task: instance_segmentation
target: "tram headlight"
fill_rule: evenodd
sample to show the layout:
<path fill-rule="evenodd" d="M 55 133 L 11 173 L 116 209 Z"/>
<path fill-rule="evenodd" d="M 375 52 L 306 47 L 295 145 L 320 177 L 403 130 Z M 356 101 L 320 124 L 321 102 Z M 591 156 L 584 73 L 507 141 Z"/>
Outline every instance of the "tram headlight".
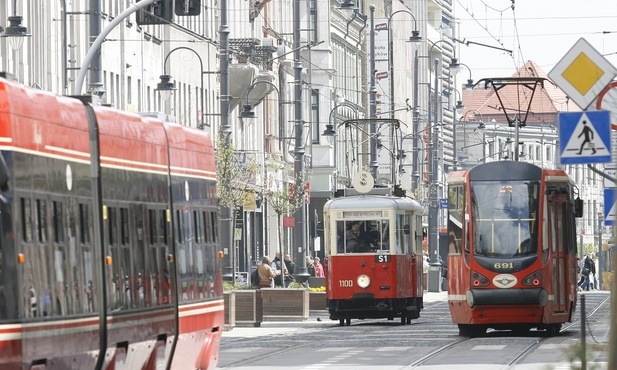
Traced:
<path fill-rule="evenodd" d="M 542 307 L 545 307 L 548 303 L 548 293 L 545 289 L 541 289 L 539 295 L 539 302 Z"/>
<path fill-rule="evenodd" d="M 475 303 L 474 304 L 474 299 L 473 292 L 470 290 L 469 289 L 466 293 L 466 299 L 467 303 L 470 308 L 473 308 Z"/>
<path fill-rule="evenodd" d="M 523 279 L 522 284 L 526 286 L 538 286 L 542 284 L 542 275 L 541 270 L 538 270 L 527 276 Z"/>
<path fill-rule="evenodd" d="M 357 281 L 358 286 L 361 288 L 367 288 L 370 284 L 370 280 L 369 276 L 363 274 L 363 275 L 358 276 Z"/>

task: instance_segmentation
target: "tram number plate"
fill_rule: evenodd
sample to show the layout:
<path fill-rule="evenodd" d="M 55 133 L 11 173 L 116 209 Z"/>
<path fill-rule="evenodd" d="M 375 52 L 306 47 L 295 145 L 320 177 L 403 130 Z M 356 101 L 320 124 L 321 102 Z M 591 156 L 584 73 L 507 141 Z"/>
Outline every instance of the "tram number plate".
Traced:
<path fill-rule="evenodd" d="M 375 262 L 378 263 L 387 263 L 391 261 L 390 255 L 386 254 L 378 254 L 380 255 L 375 255 Z"/>

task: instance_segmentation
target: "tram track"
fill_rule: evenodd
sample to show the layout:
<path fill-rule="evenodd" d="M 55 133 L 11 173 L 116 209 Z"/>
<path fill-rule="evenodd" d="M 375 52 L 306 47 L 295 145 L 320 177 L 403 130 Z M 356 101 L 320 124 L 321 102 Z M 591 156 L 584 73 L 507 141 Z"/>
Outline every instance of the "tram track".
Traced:
<path fill-rule="evenodd" d="M 464 350 L 462 346 L 473 346 L 469 343 L 477 342 L 480 346 L 486 338 L 502 336 L 501 331 L 494 330 L 486 333 L 485 337 L 469 338 L 461 338 L 450 343 L 440 346 L 404 367 L 405 368 L 415 368 L 427 365 L 429 361 L 434 359 L 448 351 Z M 526 344 L 504 364 L 498 369 L 503 370 L 511 369 L 523 363 L 525 359 L 542 345 L 550 341 L 556 336 L 546 336 L 545 332 L 537 331 L 530 331 L 529 334 L 534 335 L 536 332 L 540 337 L 532 338 L 528 338 L 533 340 L 531 343 Z M 562 339 L 572 337 L 576 334 L 569 333 L 569 329 L 576 328 L 580 323 L 580 310 L 578 310 L 575 319 L 570 323 L 565 324 L 561 329 L 560 333 L 557 337 Z M 596 301 L 588 302 L 594 305 L 591 309 L 587 311 L 586 317 L 588 320 L 593 318 L 594 316 L 605 304 L 610 303 L 610 294 Z M 510 335 L 508 331 L 504 331 L 504 335 Z M 522 338 L 522 340 L 526 340 L 527 338 Z"/>

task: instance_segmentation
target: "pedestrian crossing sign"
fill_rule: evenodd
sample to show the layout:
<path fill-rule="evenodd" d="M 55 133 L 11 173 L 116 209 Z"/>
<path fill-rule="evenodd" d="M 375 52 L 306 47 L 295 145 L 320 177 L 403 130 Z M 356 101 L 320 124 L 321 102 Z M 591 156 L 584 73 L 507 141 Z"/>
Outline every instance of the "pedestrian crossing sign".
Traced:
<path fill-rule="evenodd" d="M 584 112 L 565 112 L 559 114 L 560 152 L 561 164 L 580 164 L 605 163 L 611 161 L 611 138 L 610 115 L 610 111 L 586 111 Z"/>
<path fill-rule="evenodd" d="M 615 226 L 615 220 L 617 216 L 617 200 L 615 196 L 617 192 L 615 188 L 604 189 L 604 222 L 605 226 Z"/>

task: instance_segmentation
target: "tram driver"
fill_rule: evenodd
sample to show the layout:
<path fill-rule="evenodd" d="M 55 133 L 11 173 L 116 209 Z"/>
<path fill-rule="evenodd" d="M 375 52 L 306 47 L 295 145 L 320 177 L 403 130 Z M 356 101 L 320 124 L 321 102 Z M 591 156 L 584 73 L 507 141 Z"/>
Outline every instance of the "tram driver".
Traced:
<path fill-rule="evenodd" d="M 362 231 L 360 222 L 356 221 L 351 223 L 351 227 L 346 233 L 346 253 L 361 253 L 370 252 L 374 247 L 371 242 L 371 237 L 369 232 L 364 232 Z"/>

